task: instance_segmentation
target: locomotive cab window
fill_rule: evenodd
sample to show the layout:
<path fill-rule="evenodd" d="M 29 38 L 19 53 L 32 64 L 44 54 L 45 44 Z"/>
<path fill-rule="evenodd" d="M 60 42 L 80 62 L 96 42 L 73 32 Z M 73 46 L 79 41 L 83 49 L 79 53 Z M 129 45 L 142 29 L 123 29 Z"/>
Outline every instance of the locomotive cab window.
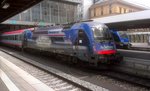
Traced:
<path fill-rule="evenodd" d="M 123 31 L 118 31 L 119 34 L 121 38 L 128 38 L 127 34 Z"/>
<path fill-rule="evenodd" d="M 105 42 L 111 40 L 112 40 L 112 36 L 111 33 L 107 27 L 103 26 L 94 26 L 96 27 L 92 27 L 93 35 L 94 33 L 94 38 L 96 42 Z"/>

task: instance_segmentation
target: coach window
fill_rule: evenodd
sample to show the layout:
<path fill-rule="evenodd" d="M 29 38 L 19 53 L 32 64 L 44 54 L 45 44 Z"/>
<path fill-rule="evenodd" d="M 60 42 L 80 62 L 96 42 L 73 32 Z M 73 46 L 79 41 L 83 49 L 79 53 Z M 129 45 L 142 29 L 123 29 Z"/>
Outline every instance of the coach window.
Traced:
<path fill-rule="evenodd" d="M 17 35 L 14 35 L 14 40 L 17 40 Z"/>
<path fill-rule="evenodd" d="M 12 40 L 12 36 L 10 35 L 8 38 L 8 40 Z"/>
<path fill-rule="evenodd" d="M 10 35 L 9 38 L 9 40 L 12 40 L 12 35 Z"/>
<path fill-rule="evenodd" d="M 12 34 L 10 38 L 12 38 L 9 40 L 13 40 L 13 35 Z"/>
<path fill-rule="evenodd" d="M 12 35 L 10 35 L 9 40 L 12 40 Z"/>
<path fill-rule="evenodd" d="M 5 41 L 7 38 L 5 35 L 4 37 Z"/>
<path fill-rule="evenodd" d="M 15 40 L 15 35 L 13 35 L 12 38 L 12 40 Z"/>
<path fill-rule="evenodd" d="M 18 40 L 21 40 L 21 35 L 18 35 Z"/>
<path fill-rule="evenodd" d="M 16 39 L 16 35 L 15 34 L 13 38 L 14 38 L 15 41 Z"/>
<path fill-rule="evenodd" d="M 16 40 L 18 40 L 18 35 L 16 35 Z"/>
<path fill-rule="evenodd" d="M 13 40 L 13 35 L 11 35 L 11 40 Z"/>
<path fill-rule="evenodd" d="M 15 35 L 13 35 L 12 38 L 12 40 L 15 40 Z"/>
<path fill-rule="evenodd" d="M 13 40 L 13 35 L 10 36 L 11 39 L 9 40 Z"/>
<path fill-rule="evenodd" d="M 20 38 L 18 34 L 17 39 L 17 40 L 21 40 L 18 38 Z"/>

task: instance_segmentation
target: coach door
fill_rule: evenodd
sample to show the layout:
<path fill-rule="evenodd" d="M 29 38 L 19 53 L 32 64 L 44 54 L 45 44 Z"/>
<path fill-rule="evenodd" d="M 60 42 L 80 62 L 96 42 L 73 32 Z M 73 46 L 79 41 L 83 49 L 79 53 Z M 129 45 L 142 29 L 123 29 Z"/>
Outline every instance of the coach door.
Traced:
<path fill-rule="evenodd" d="M 88 46 L 89 42 L 88 38 L 84 31 L 83 30 L 79 30 L 78 35 L 78 45 L 81 46 Z"/>
<path fill-rule="evenodd" d="M 78 37 L 76 41 L 76 49 L 79 54 L 84 54 L 85 56 L 85 53 L 89 52 L 89 41 L 88 37 L 85 32 L 81 29 L 78 31 Z"/>

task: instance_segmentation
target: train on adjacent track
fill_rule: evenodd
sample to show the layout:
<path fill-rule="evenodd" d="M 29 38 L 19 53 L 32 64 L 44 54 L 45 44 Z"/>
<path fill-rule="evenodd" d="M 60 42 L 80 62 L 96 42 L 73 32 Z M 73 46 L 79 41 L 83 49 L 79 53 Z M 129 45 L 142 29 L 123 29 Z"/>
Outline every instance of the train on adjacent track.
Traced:
<path fill-rule="evenodd" d="M 111 29 L 112 35 L 113 37 L 117 48 L 129 49 L 132 45 L 131 46 L 130 40 L 127 34 L 128 33 L 126 33 L 123 31 L 119 31 L 115 29 Z"/>
<path fill-rule="evenodd" d="M 106 25 L 103 24 L 98 22 L 89 21 L 87 22 L 80 22 L 65 26 L 57 25 L 59 26 L 39 27 L 26 29 L 13 31 L 3 33 L 1 36 L 1 43 L 13 46 L 16 46 L 23 49 L 34 49 L 54 54 L 63 55 L 70 59 L 69 61 L 74 62 L 78 61 L 76 60 L 81 60 L 81 61 L 96 65 L 103 64 L 117 63 L 123 60 L 123 56 L 121 55 L 117 52 L 113 37 L 112 36 L 111 32 Z"/>

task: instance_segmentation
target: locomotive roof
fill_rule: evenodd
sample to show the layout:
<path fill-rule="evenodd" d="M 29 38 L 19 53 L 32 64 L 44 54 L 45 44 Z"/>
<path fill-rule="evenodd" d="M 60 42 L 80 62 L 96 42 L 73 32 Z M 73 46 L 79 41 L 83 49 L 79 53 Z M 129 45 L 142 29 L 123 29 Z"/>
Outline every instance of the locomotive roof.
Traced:
<path fill-rule="evenodd" d="M 34 32 L 34 34 L 48 34 L 48 31 L 51 31 L 59 29 L 63 29 L 63 27 L 61 26 L 45 26 L 43 27 L 37 27 Z"/>
<path fill-rule="evenodd" d="M 91 27 L 99 25 L 103 26 L 107 26 L 105 24 L 98 22 L 80 22 L 82 23 L 77 23 L 72 26 L 72 28 L 77 28 L 75 27 L 79 26 L 83 24 L 86 24 L 90 26 Z"/>
<path fill-rule="evenodd" d="M 47 30 L 45 31 L 53 29 L 64 28 L 61 26 L 47 26 L 45 27 L 37 27 L 35 31 L 35 32 L 38 31 L 36 32 L 41 31 Z"/>
<path fill-rule="evenodd" d="M 81 23 L 70 24 L 66 25 L 68 24 L 64 25 L 59 25 L 53 26 L 41 27 L 37 27 L 34 32 L 37 33 L 44 33 L 42 34 L 47 33 L 47 31 L 51 30 L 60 29 L 70 29 L 70 28 L 78 25 L 79 24 L 88 24 L 91 28 L 93 26 L 100 25 L 104 26 L 106 25 L 99 22 L 79 22 Z"/>
<path fill-rule="evenodd" d="M 92 26 L 99 25 L 105 26 L 105 24 L 98 22 L 82 22 L 85 23 L 92 27 Z"/>

